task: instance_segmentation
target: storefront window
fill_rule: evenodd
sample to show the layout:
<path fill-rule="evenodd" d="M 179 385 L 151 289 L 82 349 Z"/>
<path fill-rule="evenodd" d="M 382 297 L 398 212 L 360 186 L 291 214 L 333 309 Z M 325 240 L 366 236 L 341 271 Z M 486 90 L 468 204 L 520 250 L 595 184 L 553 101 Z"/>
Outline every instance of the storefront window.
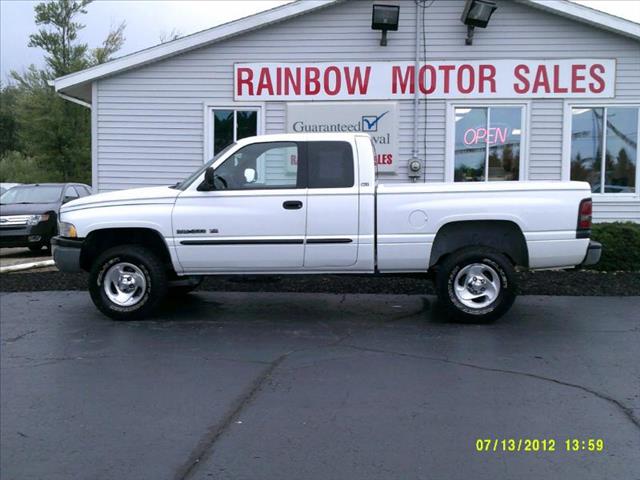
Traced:
<path fill-rule="evenodd" d="M 571 146 L 571 179 L 589 182 L 593 193 L 634 193 L 636 189 L 637 149 L 638 133 L 638 107 L 601 107 L 597 108 L 572 108 Z"/>
<path fill-rule="evenodd" d="M 520 158 L 522 131 L 522 107 L 477 107 L 473 108 L 455 108 L 455 143 L 454 180 L 459 182 L 466 181 L 506 181 L 519 180 Z"/>
<path fill-rule="evenodd" d="M 258 112 L 254 110 L 213 109 L 213 154 L 215 155 L 232 143 L 240 139 L 257 135 L 257 128 Z"/>

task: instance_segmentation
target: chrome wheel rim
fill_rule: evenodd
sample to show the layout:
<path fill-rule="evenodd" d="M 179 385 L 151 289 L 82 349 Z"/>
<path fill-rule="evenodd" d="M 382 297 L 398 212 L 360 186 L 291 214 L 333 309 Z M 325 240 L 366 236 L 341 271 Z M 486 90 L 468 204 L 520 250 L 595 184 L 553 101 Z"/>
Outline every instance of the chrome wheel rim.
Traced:
<path fill-rule="evenodd" d="M 457 274 L 454 281 L 454 292 L 458 301 L 467 307 L 475 309 L 481 309 L 486 307 L 496 300 L 501 290 L 501 283 L 500 278 L 495 269 L 490 266 L 483 263 L 473 263 L 462 268 Z"/>
<path fill-rule="evenodd" d="M 120 262 L 110 267 L 105 274 L 103 282 L 103 289 L 110 301 L 119 306 L 126 307 L 132 306 L 140 302 L 144 296 L 147 290 L 147 282 L 144 274 L 138 266 L 127 262 Z"/>

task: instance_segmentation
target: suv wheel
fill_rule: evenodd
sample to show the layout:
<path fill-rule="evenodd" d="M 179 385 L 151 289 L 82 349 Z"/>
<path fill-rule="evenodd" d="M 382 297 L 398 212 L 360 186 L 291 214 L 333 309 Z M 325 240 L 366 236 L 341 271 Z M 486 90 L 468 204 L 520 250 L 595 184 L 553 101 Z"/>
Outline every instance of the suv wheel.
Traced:
<path fill-rule="evenodd" d="M 445 259 L 439 267 L 436 279 L 436 288 L 438 297 L 448 315 L 456 320 L 467 323 L 486 323 L 496 320 L 509 310 L 515 300 L 516 292 L 515 270 L 509 259 L 504 255 L 485 247 L 471 247 L 457 251 Z"/>
<path fill-rule="evenodd" d="M 117 320 L 132 320 L 142 318 L 150 314 L 164 298 L 168 287 L 167 272 L 163 264 L 153 251 L 137 245 L 124 245 L 111 248 L 102 253 L 95 261 L 90 271 L 89 288 L 92 300 L 98 309 L 107 316 Z"/>

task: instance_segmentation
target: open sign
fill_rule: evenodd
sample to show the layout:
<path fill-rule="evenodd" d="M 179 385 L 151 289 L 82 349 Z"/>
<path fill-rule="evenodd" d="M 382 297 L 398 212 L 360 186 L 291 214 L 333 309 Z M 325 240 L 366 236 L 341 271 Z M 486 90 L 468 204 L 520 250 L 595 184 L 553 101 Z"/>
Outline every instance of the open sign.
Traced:
<path fill-rule="evenodd" d="M 506 142 L 508 135 L 508 127 L 492 127 L 488 128 L 482 127 L 470 128 L 465 131 L 463 139 L 465 145 L 474 145 L 483 142 L 490 145 L 507 143 Z"/>

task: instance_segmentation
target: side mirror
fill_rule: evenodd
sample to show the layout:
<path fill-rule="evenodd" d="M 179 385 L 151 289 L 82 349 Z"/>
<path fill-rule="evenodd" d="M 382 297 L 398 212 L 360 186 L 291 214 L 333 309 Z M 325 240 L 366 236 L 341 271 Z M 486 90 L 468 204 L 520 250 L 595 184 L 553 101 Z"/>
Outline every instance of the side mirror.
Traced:
<path fill-rule="evenodd" d="M 63 204 L 68 203 L 70 201 L 74 200 L 79 197 L 65 196 L 62 201 Z"/>
<path fill-rule="evenodd" d="M 215 179 L 214 171 L 213 167 L 208 167 L 205 171 L 204 179 L 197 189 L 199 191 L 208 191 L 215 190 L 214 177 Z"/>
<path fill-rule="evenodd" d="M 250 183 L 254 183 L 256 180 L 256 173 L 255 169 L 251 168 L 246 168 L 244 171 L 245 182 Z"/>

